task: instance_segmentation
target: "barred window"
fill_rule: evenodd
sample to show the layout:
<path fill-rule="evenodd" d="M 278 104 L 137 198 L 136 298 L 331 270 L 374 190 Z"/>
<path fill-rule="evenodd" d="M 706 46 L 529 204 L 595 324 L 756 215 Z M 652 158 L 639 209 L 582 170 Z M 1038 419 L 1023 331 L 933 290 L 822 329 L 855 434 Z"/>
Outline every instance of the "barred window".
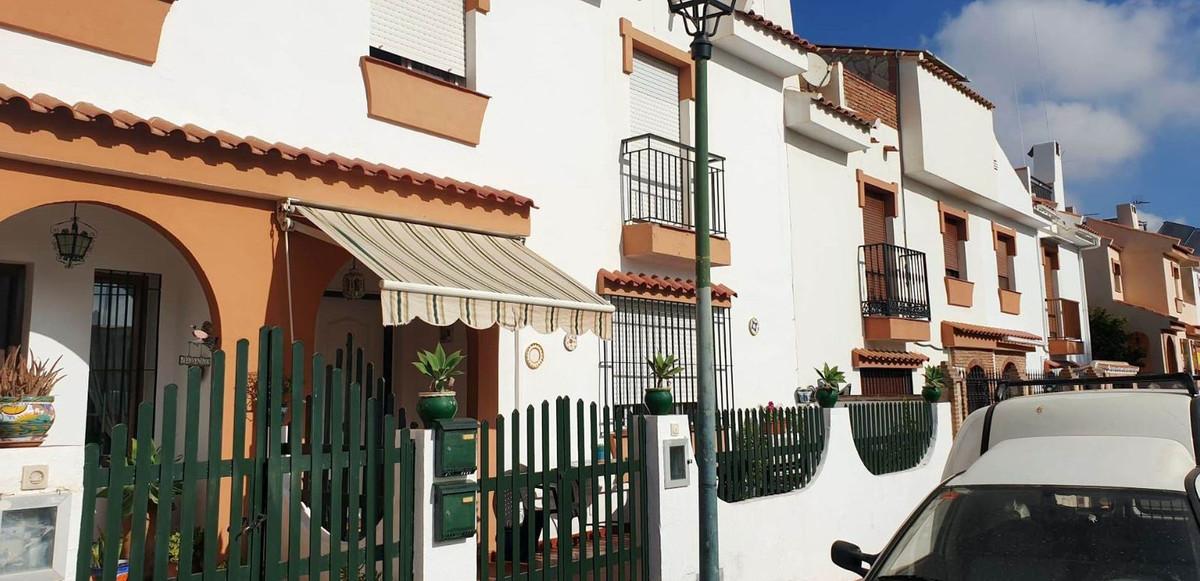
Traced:
<path fill-rule="evenodd" d="M 612 340 L 601 342 L 600 367 L 602 403 L 619 409 L 641 406 L 643 389 L 655 386 L 655 380 L 646 360 L 654 354 L 675 355 L 684 371 L 671 382 L 677 413 L 694 416 L 698 402 L 695 340 L 696 306 L 686 303 L 614 296 L 609 298 L 616 309 L 614 316 Z M 732 408 L 734 404 L 730 322 L 728 308 L 714 307 L 714 332 L 717 404 L 718 409 Z"/>

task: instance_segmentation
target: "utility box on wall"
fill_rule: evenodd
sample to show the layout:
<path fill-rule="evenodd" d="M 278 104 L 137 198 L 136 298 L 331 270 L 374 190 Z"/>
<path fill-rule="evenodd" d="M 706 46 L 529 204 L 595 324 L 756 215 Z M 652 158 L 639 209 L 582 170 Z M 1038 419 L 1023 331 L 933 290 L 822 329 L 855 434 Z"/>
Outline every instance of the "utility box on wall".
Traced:
<path fill-rule="evenodd" d="M 465 418 L 436 420 L 434 427 L 435 434 L 434 467 L 436 477 L 448 477 L 469 475 L 477 470 L 476 436 L 478 425 L 474 419 Z"/>
<path fill-rule="evenodd" d="M 476 506 L 475 502 L 477 487 L 476 482 L 463 481 L 447 483 L 437 483 L 433 484 L 434 524 L 434 540 L 439 542 L 474 537 L 476 529 Z"/>

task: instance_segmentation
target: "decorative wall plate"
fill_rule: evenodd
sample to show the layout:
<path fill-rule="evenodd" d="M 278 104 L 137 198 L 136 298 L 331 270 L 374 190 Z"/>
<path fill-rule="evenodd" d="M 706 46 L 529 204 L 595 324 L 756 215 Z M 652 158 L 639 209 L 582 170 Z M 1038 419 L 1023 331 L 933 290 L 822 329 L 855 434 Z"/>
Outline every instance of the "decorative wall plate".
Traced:
<path fill-rule="evenodd" d="M 573 352 L 578 346 L 578 339 L 576 335 L 572 334 L 567 334 L 563 340 L 563 346 L 565 350 L 569 352 Z"/>
<path fill-rule="evenodd" d="M 752 317 L 748 323 L 748 329 L 751 336 L 757 336 L 760 331 L 760 322 L 756 317 Z"/>
<path fill-rule="evenodd" d="M 540 367 L 544 361 L 545 355 L 543 347 L 538 343 L 534 342 L 529 345 L 525 351 L 524 357 L 526 365 L 531 369 L 536 369 Z"/>

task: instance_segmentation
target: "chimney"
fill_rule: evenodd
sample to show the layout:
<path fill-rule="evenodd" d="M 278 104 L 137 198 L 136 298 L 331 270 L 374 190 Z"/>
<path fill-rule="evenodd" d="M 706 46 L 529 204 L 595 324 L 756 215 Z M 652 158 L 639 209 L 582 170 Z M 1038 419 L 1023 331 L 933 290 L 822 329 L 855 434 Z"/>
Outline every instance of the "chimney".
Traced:
<path fill-rule="evenodd" d="M 1032 146 L 1028 154 L 1032 159 L 1030 173 L 1031 177 L 1049 186 L 1053 193 L 1053 200 L 1060 208 L 1065 206 L 1065 188 L 1062 169 L 1061 148 L 1058 142 L 1052 141 Z"/>
<path fill-rule="evenodd" d="M 1137 205 L 1130 203 L 1117 205 L 1117 222 L 1121 225 L 1137 229 L 1142 229 L 1138 214 Z"/>

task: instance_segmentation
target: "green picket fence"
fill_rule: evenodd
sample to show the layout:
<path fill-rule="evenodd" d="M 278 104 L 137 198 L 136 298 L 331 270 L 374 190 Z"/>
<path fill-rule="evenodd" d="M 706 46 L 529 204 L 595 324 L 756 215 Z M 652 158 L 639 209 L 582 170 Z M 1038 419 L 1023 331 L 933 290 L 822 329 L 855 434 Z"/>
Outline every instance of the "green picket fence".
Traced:
<path fill-rule="evenodd" d="M 810 482 L 819 466 L 825 446 L 825 425 L 823 412 L 815 404 L 796 407 L 722 410 L 718 414 L 717 454 L 718 468 L 718 497 L 727 502 L 735 502 L 793 491 L 804 487 Z"/>
<path fill-rule="evenodd" d="M 215 351 L 209 373 L 208 415 L 201 420 L 201 368 L 190 368 L 186 390 L 167 385 L 163 400 L 160 442 L 152 446 L 155 410 L 149 402 L 139 406 L 136 439 L 131 441 L 126 424 L 117 425 L 111 433 L 111 454 L 102 458 L 98 444 L 86 446 L 84 492 L 77 579 L 117 580 L 119 569 L 128 566 L 128 579 L 235 580 L 359 579 L 412 580 L 414 492 L 414 449 L 409 430 L 398 424 L 384 386 L 350 341 L 334 367 L 318 354 L 306 360 L 301 342 L 291 344 L 291 370 L 285 369 L 282 333 L 277 327 L 260 331 L 257 376 L 249 373 L 249 341 L 237 342 L 232 407 L 232 456 L 221 454 L 224 421 L 226 356 Z M 201 421 L 205 422 L 207 451 L 200 454 Z M 307 522 L 326 526 L 302 526 L 307 513 Z"/>
<path fill-rule="evenodd" d="M 910 469 L 919 465 L 934 442 L 935 432 L 935 407 L 921 400 L 887 402 L 847 402 L 855 446 L 862 461 L 872 474 L 881 475 Z"/>
<path fill-rule="evenodd" d="M 496 418 L 495 423 L 480 423 L 480 525 L 477 539 L 479 580 L 536 579 L 540 580 L 613 579 L 647 580 L 649 576 L 644 417 L 614 413 L 612 409 L 559 397 L 552 408 L 549 402 Z"/>

